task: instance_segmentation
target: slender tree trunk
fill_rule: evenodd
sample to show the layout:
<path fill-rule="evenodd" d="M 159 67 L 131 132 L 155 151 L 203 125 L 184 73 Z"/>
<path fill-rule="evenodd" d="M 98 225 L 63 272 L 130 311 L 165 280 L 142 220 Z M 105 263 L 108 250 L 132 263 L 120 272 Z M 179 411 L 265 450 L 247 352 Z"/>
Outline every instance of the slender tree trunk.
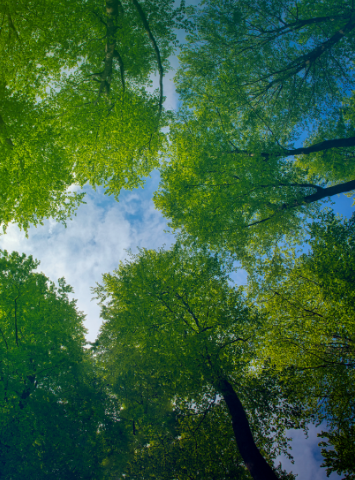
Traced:
<path fill-rule="evenodd" d="M 123 88 L 124 88 L 124 71 L 123 62 L 116 46 L 117 42 L 116 37 L 116 33 L 119 27 L 118 22 L 120 14 L 123 15 L 122 7 L 119 0 L 106 0 L 106 34 L 107 40 L 105 50 L 104 68 L 102 72 L 96 76 L 95 80 L 100 82 L 98 96 L 98 100 L 104 91 L 108 97 L 111 86 L 113 70 L 113 59 L 118 58 L 120 66 L 121 76 Z"/>
<path fill-rule="evenodd" d="M 307 155 L 313 153 L 324 151 L 334 148 L 338 148 L 355 147 L 355 137 L 349 137 L 347 138 L 341 138 L 323 141 L 315 144 L 308 147 L 303 147 L 292 149 L 284 149 L 278 153 L 271 154 L 267 152 L 256 153 L 236 148 L 229 152 L 223 152 L 226 153 L 239 153 L 244 154 L 248 156 L 254 156 L 259 155 L 263 157 L 267 160 L 271 157 L 285 157 L 297 155 Z"/>
<path fill-rule="evenodd" d="M 312 145 L 308 147 L 304 147 L 288 150 L 286 150 L 287 155 L 291 155 L 306 154 L 314 153 L 326 150 L 333 148 L 350 147 L 355 146 L 355 137 L 350 137 L 348 138 L 344 138 L 328 140 Z M 284 152 L 283 154 L 278 155 L 281 156 L 285 156 Z"/>
<path fill-rule="evenodd" d="M 223 378 L 219 383 L 217 388 L 223 397 L 227 405 L 230 414 L 232 418 L 233 429 L 238 448 L 244 462 L 254 480 L 279 480 L 273 470 L 263 457 L 255 444 L 246 414 L 242 405 L 237 395 L 229 381 Z"/>
<path fill-rule="evenodd" d="M 344 193 L 348 192 L 355 189 L 355 180 L 354 180 L 343 183 L 325 188 L 314 185 L 308 185 L 313 188 L 317 189 L 316 193 L 305 196 L 300 200 L 296 200 L 289 204 L 284 203 L 270 216 L 261 220 L 256 221 L 249 224 L 245 226 L 246 228 L 263 223 L 269 220 L 279 214 L 280 212 L 299 207 L 303 204 L 309 204 L 337 194 Z M 302 186 L 308 186 L 307 183 Z"/>
<path fill-rule="evenodd" d="M 343 183 L 325 188 L 318 188 L 316 193 L 309 195 L 304 197 L 304 203 L 312 203 L 327 197 L 330 197 L 337 194 L 348 192 L 355 189 L 355 180 L 354 180 Z"/>

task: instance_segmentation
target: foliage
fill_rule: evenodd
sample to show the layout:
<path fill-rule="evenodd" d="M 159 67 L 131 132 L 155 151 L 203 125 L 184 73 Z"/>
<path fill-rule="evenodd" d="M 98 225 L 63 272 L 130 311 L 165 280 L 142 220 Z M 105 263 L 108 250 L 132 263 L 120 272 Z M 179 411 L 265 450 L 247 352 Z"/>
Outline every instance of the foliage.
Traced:
<path fill-rule="evenodd" d="M 234 110 L 236 100 L 241 111 L 249 111 L 250 117 L 256 119 L 259 114 L 277 124 L 286 123 L 308 125 L 310 120 L 320 123 L 320 116 L 339 113 L 342 97 L 349 95 L 349 86 L 353 85 L 353 72 L 347 68 L 354 60 L 354 11 L 352 1 L 337 1 L 273 0 L 266 2 L 260 0 L 246 1 L 225 0 L 221 2 L 216 0 L 206 0 L 201 10 L 196 10 L 195 18 L 196 30 L 188 39 L 188 44 L 183 47 L 182 62 L 179 77 L 179 86 L 184 99 L 192 106 L 197 106 L 207 98 L 213 105 L 219 99 L 223 103 L 232 97 L 231 110 Z"/>
<path fill-rule="evenodd" d="M 165 216 L 171 219 L 170 225 L 176 229 L 182 229 L 201 245 L 207 245 L 213 249 L 226 249 L 242 258 L 249 251 L 263 253 L 283 239 L 302 236 L 302 232 L 299 228 L 306 213 L 310 217 L 318 212 L 318 207 L 314 202 L 310 205 L 303 202 L 305 195 L 311 194 L 313 190 L 308 180 L 296 170 L 290 168 L 290 162 L 276 158 L 265 161 L 258 155 L 241 154 L 232 150 L 227 137 L 217 124 L 211 124 L 204 116 L 198 118 L 190 118 L 185 122 L 176 123 L 172 128 L 171 142 L 166 153 L 169 157 L 161 172 L 162 179 L 160 189 L 155 195 L 155 203 Z M 252 142 L 252 133 L 245 127 L 245 137 L 248 142 Z"/>
<path fill-rule="evenodd" d="M 259 266 L 259 272 L 250 278 L 249 289 L 265 316 L 264 331 L 259 337 L 260 357 L 269 359 L 303 404 L 305 404 L 319 422 L 326 421 L 329 430 L 320 436 L 328 439 L 328 443 L 322 442 L 322 446 L 334 446 L 335 450 L 323 450 L 328 471 L 348 472 L 349 478 L 354 474 L 353 463 L 348 460 L 351 450 L 351 440 L 355 423 L 354 386 L 354 367 L 355 361 L 354 338 L 354 280 L 355 276 L 354 249 L 354 216 L 350 221 L 337 219 L 332 213 L 325 213 L 319 221 L 313 225 L 310 234 L 310 251 L 298 257 L 291 255 L 286 256 L 282 249 L 269 260 L 265 259 Z"/>
<path fill-rule="evenodd" d="M 233 437 L 233 433 L 226 409 L 221 403 L 216 403 L 212 400 L 210 404 L 206 403 L 201 411 L 192 411 L 188 404 L 184 410 L 180 404 L 173 430 L 163 430 L 161 425 L 152 425 L 148 435 L 136 435 L 134 443 L 135 450 L 125 469 L 126 478 L 154 478 L 165 479 L 178 478 L 183 480 L 192 479 L 211 479 L 248 478 Z"/>
<path fill-rule="evenodd" d="M 65 285 L 64 279 L 60 279 L 58 289 L 42 274 L 33 271 L 39 264 L 30 257 L 21 256 L 15 252 L 9 255 L 5 250 L 0 257 L 0 332 L 1 336 L 0 353 L 1 358 L 0 411 L 0 476 L 5 479 L 42 478 L 90 478 L 92 473 L 100 476 L 100 463 L 105 455 L 105 449 L 100 447 L 100 436 L 97 426 L 102 422 L 102 430 L 109 420 L 104 420 L 105 399 L 88 357 L 83 350 L 85 342 L 84 338 L 83 315 L 76 310 L 75 303 L 67 298 L 72 288 Z"/>
<path fill-rule="evenodd" d="M 36 3 L 27 1 L 7 3 L 0 8 L 1 35 L 0 49 L 3 53 L 0 62 L 0 111 L 1 195 L 0 222 L 4 230 L 12 220 L 25 229 L 49 216 L 64 221 L 82 201 L 82 195 L 68 192 L 68 188 L 75 184 L 82 186 L 89 181 L 93 187 L 104 184 L 117 198 L 121 188 L 134 188 L 143 184 L 143 180 L 158 164 L 157 153 L 163 138 L 161 131 L 167 120 L 162 110 L 163 94 L 163 76 L 168 67 L 168 58 L 176 44 L 173 29 L 184 24 L 183 5 L 175 9 L 173 0 L 155 1 L 90 0 L 83 2 L 42 0 Z M 159 91 L 153 91 L 151 77 L 156 72 L 159 76 Z"/>
<path fill-rule="evenodd" d="M 211 447 L 212 439 L 208 440 L 208 449 L 202 439 L 198 440 L 198 460 L 187 448 L 192 439 L 188 433 L 194 423 L 200 435 L 214 423 L 214 418 L 222 416 L 226 421 L 216 431 L 217 438 L 221 437 L 219 448 L 223 448 L 225 432 L 231 431 L 230 409 L 224 401 L 225 394 L 221 383 L 230 381 L 244 407 L 257 444 L 269 461 L 280 452 L 288 449 L 284 434 L 286 427 L 303 425 L 304 420 L 298 408 L 288 402 L 287 395 L 267 368 L 256 375 L 251 366 L 255 353 L 254 337 L 260 326 L 260 320 L 251 309 L 245 308 L 240 291 L 229 286 L 226 273 L 216 258 L 202 251 L 191 253 L 177 244 L 171 250 L 155 252 L 150 250 L 142 250 L 113 274 L 104 274 L 104 284 L 95 289 L 101 301 L 104 322 L 98 340 L 98 356 L 104 377 L 117 397 L 121 409 L 120 420 L 130 429 L 134 456 L 128 469 L 122 471 L 134 478 L 140 475 L 135 468 L 143 468 L 143 461 L 149 473 L 150 465 L 157 463 L 164 472 L 157 472 L 158 478 L 167 478 L 172 470 L 177 471 L 185 478 L 179 458 L 189 463 L 197 478 L 196 469 L 209 477 L 216 468 L 205 456 Z M 228 478 L 225 467 L 237 458 L 232 448 L 219 466 L 221 478 Z M 183 418 L 196 414 L 197 420 Z M 168 452 L 172 452 L 169 460 L 165 460 Z M 233 469 L 238 468 L 238 460 Z"/>
<path fill-rule="evenodd" d="M 120 189 L 140 187 L 153 168 L 161 167 L 162 184 L 154 200 L 192 249 L 177 244 L 169 250 L 141 250 L 94 289 L 101 303 L 104 323 L 97 341 L 86 350 L 82 315 L 68 296 L 72 291 L 61 278 L 57 287 L 42 274 L 34 272 L 39 263 L 18 253 L 0 252 L 0 477 L 6 479 L 85 478 L 106 479 L 116 477 L 172 479 L 294 479 L 293 474 L 270 466 L 280 453 L 288 454 L 287 428 L 305 428 L 308 421 L 327 422 L 327 431 L 320 434 L 326 472 L 345 473 L 347 479 L 354 479 L 354 259 L 354 220 L 342 221 L 330 213 L 320 214 L 320 204 L 332 195 L 354 191 L 355 113 L 353 87 L 355 12 L 351 1 L 268 0 L 206 0 L 197 8 L 176 7 L 174 0 L 57 0 L 21 1 L 0 4 L 0 223 L 4 232 L 11 221 L 26 229 L 50 217 L 64 222 L 84 199 L 79 187 L 101 185 L 118 200 Z M 176 46 L 176 28 L 191 31 L 180 55 L 181 65 L 176 80 L 183 106 L 176 115 L 164 111 L 163 75 L 169 68 L 168 59 Z M 231 286 L 226 262 L 229 254 L 238 257 L 250 274 L 246 293 Z M 293 252 L 288 245 L 303 240 L 309 232 L 309 251 Z M 316 220 L 308 230 L 303 226 L 312 219 Z M 159 86 L 154 90 L 152 76 L 157 78 Z"/>
<path fill-rule="evenodd" d="M 53 130 L 53 122 L 48 123 L 48 108 L 39 103 L 39 99 L 45 96 L 48 85 L 59 77 L 62 68 L 74 68 L 81 52 L 77 47 L 85 29 L 84 24 L 78 21 L 82 13 L 82 4 L 68 0 L 59 1 L 41 0 L 34 2 L 26 0 L 19 2 L 2 2 L 0 9 L 1 32 L 0 40 L 0 154 L 2 159 L 0 169 L 0 184 L 1 194 L 0 223 L 4 230 L 12 220 L 27 230 L 30 223 L 36 224 L 50 216 L 61 221 L 72 214 L 76 206 L 81 203 L 82 196 L 65 191 L 75 181 L 71 169 L 71 163 L 63 155 L 62 148 L 53 140 L 57 137 L 59 128 Z"/>
<path fill-rule="evenodd" d="M 322 453 L 324 460 L 323 467 L 327 467 L 327 477 L 333 472 L 335 472 L 339 475 L 346 472 L 344 479 L 348 480 L 352 480 L 355 478 L 354 473 L 354 463 L 353 461 L 355 453 L 354 447 L 355 443 L 354 434 L 354 424 L 351 429 L 345 424 L 345 429 L 331 432 L 322 432 L 319 436 L 327 439 L 327 443 L 322 441 L 319 445 L 327 448 L 322 448 Z M 328 449 L 330 445 L 332 448 Z"/>
<path fill-rule="evenodd" d="M 304 236 L 302 226 L 306 218 L 316 215 L 321 201 L 326 201 L 329 196 L 355 190 L 353 102 L 350 92 L 353 87 L 352 72 L 339 67 L 353 61 L 354 49 L 353 42 L 354 12 L 349 2 L 288 2 L 270 1 L 236 2 L 228 0 L 222 2 L 205 1 L 203 10 L 196 13 L 196 30 L 182 49 L 181 66 L 177 76 L 177 85 L 182 101 L 182 107 L 171 127 L 170 141 L 166 146 L 161 188 L 156 195 L 156 204 L 170 220 L 173 227 L 184 231 L 200 244 L 221 250 L 225 248 L 241 257 L 266 252 L 281 241 L 301 240 Z"/>

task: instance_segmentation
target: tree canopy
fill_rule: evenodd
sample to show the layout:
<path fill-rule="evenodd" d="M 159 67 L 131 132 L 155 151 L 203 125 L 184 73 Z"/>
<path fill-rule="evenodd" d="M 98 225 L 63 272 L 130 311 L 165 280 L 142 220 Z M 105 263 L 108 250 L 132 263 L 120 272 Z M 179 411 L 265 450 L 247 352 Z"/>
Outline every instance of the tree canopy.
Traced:
<path fill-rule="evenodd" d="M 353 454 L 354 416 L 354 292 L 354 216 L 349 220 L 340 220 L 331 212 L 323 215 L 323 222 L 313 224 L 310 234 L 310 251 L 297 256 L 282 251 L 276 252 L 273 258 L 263 263 L 249 280 L 249 293 L 259 306 L 260 313 L 264 313 L 264 333 L 259 336 L 260 354 L 272 362 L 289 384 L 294 384 L 293 390 L 303 404 L 307 404 L 319 422 L 326 421 L 328 430 L 320 435 L 328 439 L 328 443 L 324 441 L 321 445 L 334 448 L 323 450 L 328 473 L 333 471 L 346 472 L 348 478 L 353 478 L 354 466 L 351 458 Z"/>
<path fill-rule="evenodd" d="M 0 474 L 3 479 L 86 478 L 101 478 L 101 463 L 108 452 L 101 437 L 110 423 L 109 416 L 105 415 L 105 404 L 108 411 L 110 407 L 88 354 L 84 351 L 85 340 L 82 314 L 76 310 L 75 301 L 67 299 L 72 289 L 60 278 L 58 288 L 42 274 L 34 271 L 39 264 L 31 257 L 3 251 L 0 258 L 0 356 L 1 360 L 0 375 Z"/>
<path fill-rule="evenodd" d="M 212 248 L 227 249 L 240 257 L 251 252 L 265 252 L 280 241 L 302 238 L 304 219 L 317 215 L 320 204 L 335 194 L 350 192 L 355 189 L 353 156 L 355 141 L 353 121 L 352 70 L 344 67 L 353 61 L 353 6 L 345 2 L 236 2 L 232 1 L 216 2 L 210 0 L 196 14 L 196 30 L 182 49 L 180 69 L 177 76 L 177 87 L 182 99 L 182 107 L 171 127 L 170 140 L 166 147 L 161 187 L 156 196 L 156 204 L 170 220 L 173 227 L 184 231 L 201 244 L 207 244 Z"/>
<path fill-rule="evenodd" d="M 102 309 L 103 324 L 96 342 L 85 342 L 84 316 L 69 297 L 73 290 L 61 278 L 57 286 L 37 270 L 39 263 L 31 257 L 0 250 L 0 477 L 6 480 L 48 478 L 106 480 L 110 478 L 205 480 L 294 480 L 294 475 L 273 464 L 279 454 L 290 456 L 287 430 L 325 422 L 320 443 L 327 473 L 344 473 L 347 480 L 355 480 L 354 329 L 354 219 L 341 219 L 322 207 L 332 195 L 355 192 L 355 135 L 354 96 L 355 8 L 350 0 L 205 0 L 195 8 L 170 0 L 38 0 L 22 0 L 0 4 L 0 224 L 4 232 L 11 222 L 26 230 L 50 217 L 65 222 L 83 201 L 83 186 L 102 187 L 118 201 L 120 190 L 140 187 L 155 167 L 161 172 L 161 185 L 154 202 L 180 234 L 171 249 L 139 250 L 93 289 Z M 188 34 L 180 51 L 180 67 L 175 78 L 181 107 L 175 114 L 164 109 L 163 79 L 176 46 L 179 27 Z M 247 287 L 237 287 L 229 276 L 236 258 L 249 273 Z"/>
<path fill-rule="evenodd" d="M 177 450 L 185 458 L 186 444 L 191 443 L 192 427 L 199 437 L 219 418 L 223 423 L 215 432 L 221 440 L 218 449 L 224 448 L 223 436 L 234 434 L 233 444 L 222 457 L 217 478 L 234 478 L 238 471 L 250 472 L 253 478 L 278 478 L 270 464 L 279 451 L 287 451 L 287 442 L 284 435 L 286 427 L 302 425 L 305 419 L 300 416 L 299 408 L 289 400 L 286 392 L 267 368 L 261 370 L 257 376 L 251 365 L 255 357 L 255 341 L 261 321 L 256 312 L 245 306 L 240 292 L 228 285 L 226 274 L 216 258 L 204 252 L 191 253 L 177 244 L 171 250 L 155 252 L 143 250 L 115 272 L 104 276 L 104 284 L 96 289 L 103 306 L 102 315 L 104 322 L 98 341 L 99 358 L 105 377 L 121 405 L 121 420 L 133 426 L 133 435 L 139 438 L 134 444 L 139 466 L 143 460 L 148 471 L 150 454 L 160 467 L 165 466 L 159 457 L 168 449 L 169 455 L 162 478 L 179 473 L 182 478 L 189 478 L 190 470 L 184 471 L 179 461 L 174 460 Z M 197 478 L 213 478 L 216 467 L 205 456 L 211 447 L 202 443 L 197 449 L 202 459 L 199 463 L 189 454 L 189 463 Z M 199 432 L 200 426 L 207 417 L 207 421 Z M 243 470 L 239 454 L 245 465 Z M 197 416 L 194 422 L 189 416 Z"/>
<path fill-rule="evenodd" d="M 0 65 L 0 107 L 1 195 L 0 222 L 4 229 L 12 221 L 26 229 L 50 216 L 64 222 L 82 200 L 82 195 L 68 190 L 73 184 L 82 186 L 89 182 L 92 186 L 101 185 L 108 187 L 108 193 L 117 197 L 122 187 L 130 189 L 143 184 L 145 178 L 158 164 L 157 155 L 163 136 L 161 129 L 167 124 L 163 108 L 163 76 L 168 66 L 168 57 L 174 48 L 175 36 L 173 29 L 178 27 L 183 20 L 183 9 L 174 7 L 174 1 L 123 1 L 115 0 L 82 2 L 42 0 L 38 2 L 5 3 L 0 12 L 1 29 L 0 48 L 3 53 Z M 151 77 L 156 72 L 159 77 L 159 90 L 153 92 Z"/>

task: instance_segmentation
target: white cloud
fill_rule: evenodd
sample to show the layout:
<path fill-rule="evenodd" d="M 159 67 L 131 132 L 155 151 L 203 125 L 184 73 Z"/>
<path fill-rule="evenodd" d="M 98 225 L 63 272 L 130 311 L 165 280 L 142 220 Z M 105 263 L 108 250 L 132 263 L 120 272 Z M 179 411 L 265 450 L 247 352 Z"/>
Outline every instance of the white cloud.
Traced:
<path fill-rule="evenodd" d="M 327 480 L 325 479 L 335 480 L 341 478 L 340 476 L 333 472 L 329 477 L 326 476 L 326 469 L 319 466 L 323 463 L 323 458 L 321 454 L 321 449 L 317 444 L 322 440 L 316 435 L 326 428 L 324 424 L 318 427 L 310 425 L 307 438 L 302 430 L 288 430 L 288 436 L 293 438 L 291 443 L 292 449 L 291 453 L 294 458 L 295 463 L 293 465 L 290 460 L 284 457 L 278 457 L 275 462 L 276 466 L 281 461 L 283 469 L 298 475 L 297 479 L 304 480 Z"/>
<path fill-rule="evenodd" d="M 119 203 L 103 194 L 102 189 L 95 192 L 90 188 L 86 188 L 87 193 L 86 198 L 87 204 L 81 206 L 73 220 L 68 221 L 67 228 L 48 219 L 44 225 L 29 230 L 29 238 L 14 225 L 8 229 L 8 233 L 0 238 L 0 248 L 31 255 L 41 261 L 39 269 L 53 281 L 63 276 L 74 289 L 74 298 L 78 298 L 78 308 L 86 314 L 89 341 L 95 340 L 101 321 L 99 317 L 100 310 L 95 301 L 91 301 L 92 296 L 91 287 L 101 280 L 103 273 L 110 272 L 118 266 L 119 262 L 127 257 L 127 248 L 135 251 L 136 247 L 157 248 L 164 244 L 171 245 L 174 236 L 163 232 L 167 225 L 160 213 L 155 209 L 150 195 L 157 185 L 158 174 L 153 174 L 152 179 L 147 181 L 146 190 L 139 189 L 133 192 L 124 192 Z"/>

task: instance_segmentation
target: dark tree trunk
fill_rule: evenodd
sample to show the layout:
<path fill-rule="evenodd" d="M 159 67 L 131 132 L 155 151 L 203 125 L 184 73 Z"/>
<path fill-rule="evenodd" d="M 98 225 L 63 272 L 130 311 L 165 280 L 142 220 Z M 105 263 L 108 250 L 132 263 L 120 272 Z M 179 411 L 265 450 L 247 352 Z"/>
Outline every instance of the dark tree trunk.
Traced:
<path fill-rule="evenodd" d="M 316 193 L 309 195 L 304 197 L 304 203 L 312 203 L 316 201 L 320 200 L 324 198 L 333 196 L 337 194 L 348 192 L 355 189 L 355 180 L 354 180 L 343 183 L 325 188 L 318 188 Z"/>
<path fill-rule="evenodd" d="M 219 383 L 217 388 L 223 397 L 225 401 L 232 419 L 233 430 L 239 451 L 245 464 L 254 480 L 279 480 L 273 470 L 263 457 L 255 444 L 246 414 L 242 405 L 237 395 L 229 381 L 223 378 Z"/>
<path fill-rule="evenodd" d="M 312 145 L 308 147 L 304 147 L 288 150 L 286 152 L 288 156 L 302 154 L 307 154 L 314 153 L 326 150 L 333 148 L 350 147 L 355 146 L 355 137 L 351 137 L 349 138 L 344 138 L 328 140 Z M 282 156 L 286 156 L 283 153 Z"/>
<path fill-rule="evenodd" d="M 328 140 L 323 141 L 308 147 L 303 147 L 292 149 L 284 149 L 278 153 L 271 154 L 267 152 L 255 153 L 245 150 L 243 150 L 236 148 L 229 152 L 224 153 L 239 153 L 244 154 L 248 156 L 254 156 L 258 155 L 263 156 L 265 160 L 269 160 L 270 157 L 285 157 L 302 154 L 307 155 L 313 153 L 324 151 L 334 148 L 338 148 L 355 147 L 355 137 L 350 137 L 348 138 L 343 138 Z"/>

